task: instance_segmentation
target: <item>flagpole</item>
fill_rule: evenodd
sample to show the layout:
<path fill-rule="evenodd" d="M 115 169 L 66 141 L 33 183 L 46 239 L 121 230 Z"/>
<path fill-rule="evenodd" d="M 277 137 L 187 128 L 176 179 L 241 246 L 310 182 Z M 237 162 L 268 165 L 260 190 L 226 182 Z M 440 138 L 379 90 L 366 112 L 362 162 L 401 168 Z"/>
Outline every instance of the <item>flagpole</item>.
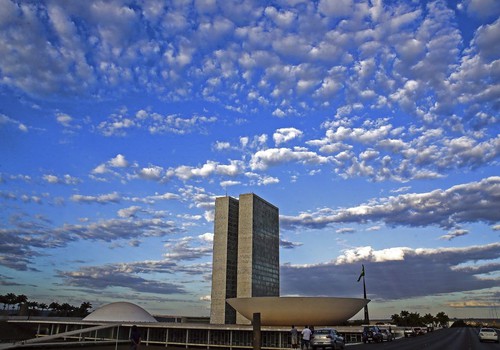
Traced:
<path fill-rule="evenodd" d="M 364 299 L 367 300 L 366 288 L 365 277 L 365 271 L 364 264 L 362 264 L 362 270 L 360 275 L 358 278 L 357 282 L 359 282 L 363 277 L 363 283 Z M 369 324 L 369 318 L 367 302 L 364 307 L 364 322 L 365 324 Z"/>
<path fill-rule="evenodd" d="M 364 307 L 364 322 L 365 324 L 369 324 L 370 321 L 369 320 L 368 306 L 367 303 Z M 366 288 L 365 279 L 365 275 L 363 272 L 363 281 L 364 297 L 365 301 L 367 299 Z M 364 268 L 363 266 L 363 270 L 364 272 Z"/>

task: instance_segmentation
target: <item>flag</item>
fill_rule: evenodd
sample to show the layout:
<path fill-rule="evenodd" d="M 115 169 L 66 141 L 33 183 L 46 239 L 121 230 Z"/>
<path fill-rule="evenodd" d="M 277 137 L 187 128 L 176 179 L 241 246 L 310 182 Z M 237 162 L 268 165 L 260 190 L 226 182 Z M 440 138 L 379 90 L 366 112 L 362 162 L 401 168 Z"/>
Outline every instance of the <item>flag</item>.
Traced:
<path fill-rule="evenodd" d="M 363 266 L 362 264 L 362 270 L 358 278 L 357 282 L 358 282 L 362 279 L 361 278 L 365 276 L 364 264 Z"/>

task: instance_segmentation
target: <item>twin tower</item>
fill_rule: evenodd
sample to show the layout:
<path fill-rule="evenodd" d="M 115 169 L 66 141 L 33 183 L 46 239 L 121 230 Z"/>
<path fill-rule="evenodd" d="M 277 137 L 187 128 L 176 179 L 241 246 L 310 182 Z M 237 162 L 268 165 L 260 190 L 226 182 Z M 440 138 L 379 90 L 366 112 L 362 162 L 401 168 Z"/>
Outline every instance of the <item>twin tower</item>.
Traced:
<path fill-rule="evenodd" d="M 239 195 L 239 200 L 228 196 L 216 198 L 215 207 L 212 278 L 211 306 L 210 324 L 249 324 L 248 320 L 238 313 L 225 300 L 229 298 L 239 298 L 273 296 L 279 296 L 279 209 L 253 193 Z"/>

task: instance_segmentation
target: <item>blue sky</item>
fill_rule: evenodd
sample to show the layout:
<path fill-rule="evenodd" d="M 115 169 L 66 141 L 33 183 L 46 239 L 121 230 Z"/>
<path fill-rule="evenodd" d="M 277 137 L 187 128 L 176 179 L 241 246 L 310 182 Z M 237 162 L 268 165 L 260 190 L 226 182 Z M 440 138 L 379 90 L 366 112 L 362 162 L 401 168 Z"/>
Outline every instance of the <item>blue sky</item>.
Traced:
<path fill-rule="evenodd" d="M 364 263 L 371 317 L 384 318 L 402 310 L 434 314 L 443 311 L 452 317 L 498 317 L 500 294 L 500 176 L 499 172 L 500 46 L 500 3 L 493 0 L 447 1 L 369 1 L 331 0 L 309 1 L 22 1 L 0 0 L 0 235 L 0 293 L 24 294 L 38 302 L 91 302 L 94 308 L 112 301 L 131 300 L 154 314 L 209 315 L 214 203 L 215 197 L 253 192 L 280 208 L 281 295 L 362 297 L 362 284 L 355 282 Z"/>

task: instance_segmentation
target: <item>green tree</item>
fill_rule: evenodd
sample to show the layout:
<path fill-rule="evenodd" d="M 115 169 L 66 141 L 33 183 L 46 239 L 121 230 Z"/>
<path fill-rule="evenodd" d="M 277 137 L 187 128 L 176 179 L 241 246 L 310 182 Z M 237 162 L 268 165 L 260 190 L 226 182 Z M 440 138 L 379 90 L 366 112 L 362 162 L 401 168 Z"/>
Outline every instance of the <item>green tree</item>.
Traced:
<path fill-rule="evenodd" d="M 62 305 L 61 303 L 60 309 L 62 313 L 63 316 L 68 316 L 73 312 L 74 308 L 74 307 L 67 303 L 63 303 Z"/>
<path fill-rule="evenodd" d="M 88 310 L 92 308 L 92 306 L 90 302 L 83 302 L 77 310 L 77 316 L 84 317 L 88 315 L 89 313 L 89 311 Z"/>
<path fill-rule="evenodd" d="M 0 295 L 0 303 L 3 303 L 3 308 L 5 311 L 8 301 L 7 295 Z"/>
<path fill-rule="evenodd" d="M 16 300 L 17 296 L 13 293 L 8 293 L 6 296 L 7 305 L 9 305 L 9 309 L 10 309 L 10 305 L 14 305 L 16 304 Z"/>
<path fill-rule="evenodd" d="M 411 326 L 420 326 L 422 323 L 421 318 L 419 313 L 413 312 L 408 314 L 408 325 Z"/>
<path fill-rule="evenodd" d="M 42 310 L 42 312 L 50 307 L 46 304 L 44 303 L 39 303 L 38 308 Z"/>
<path fill-rule="evenodd" d="M 401 324 L 401 319 L 400 315 L 397 314 L 393 314 L 391 317 L 392 322 L 397 325 L 400 326 Z"/>
<path fill-rule="evenodd" d="M 433 316 L 429 313 L 426 313 L 422 318 L 422 323 L 426 325 L 430 325 L 434 326 L 435 321 L 435 317 Z"/>
<path fill-rule="evenodd" d="M 15 304 L 19 305 L 18 306 L 18 309 L 20 309 L 22 304 L 27 303 L 28 299 L 26 295 L 22 294 L 21 295 L 17 295 L 15 299 Z"/>
<path fill-rule="evenodd" d="M 443 312 L 438 312 L 440 313 L 436 314 L 436 320 L 438 324 L 442 327 L 446 327 L 447 326 L 450 319 L 449 319 L 448 315 L 447 315 Z"/>
<path fill-rule="evenodd" d="M 60 304 L 56 302 L 53 302 L 49 304 L 48 308 L 51 309 L 53 314 L 56 315 L 60 312 L 61 308 L 61 306 Z"/>

